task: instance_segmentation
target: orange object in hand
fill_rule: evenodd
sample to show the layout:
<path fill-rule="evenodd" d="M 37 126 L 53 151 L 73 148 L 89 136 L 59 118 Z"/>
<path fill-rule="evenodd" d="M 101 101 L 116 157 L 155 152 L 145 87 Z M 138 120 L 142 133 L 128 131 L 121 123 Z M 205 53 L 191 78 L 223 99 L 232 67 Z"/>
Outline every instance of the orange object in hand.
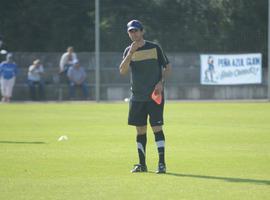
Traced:
<path fill-rule="evenodd" d="M 156 91 L 158 90 L 154 90 L 152 93 L 151 97 L 156 103 L 160 105 L 162 102 L 162 94 L 158 92 Z"/>

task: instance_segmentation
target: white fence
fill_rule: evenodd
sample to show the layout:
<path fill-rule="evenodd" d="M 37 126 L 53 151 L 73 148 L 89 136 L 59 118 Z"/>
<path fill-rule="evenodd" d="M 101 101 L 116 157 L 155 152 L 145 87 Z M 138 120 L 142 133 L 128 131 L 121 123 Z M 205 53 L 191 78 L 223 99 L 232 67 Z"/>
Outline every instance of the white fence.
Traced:
<path fill-rule="evenodd" d="M 166 98 L 175 100 L 188 99 L 196 100 L 205 99 L 263 99 L 267 98 L 267 69 L 262 65 L 262 78 L 261 83 L 249 85 L 202 85 L 200 82 L 201 78 L 200 67 L 200 54 L 192 53 L 167 53 L 170 61 L 173 67 L 172 73 L 166 83 Z M 68 99 L 67 92 L 67 87 L 66 83 L 60 83 L 58 77 L 58 70 L 59 60 L 62 53 L 27 53 L 18 52 L 14 54 L 15 60 L 20 67 L 20 71 L 18 75 L 16 84 L 14 90 L 14 100 L 29 100 L 28 88 L 26 82 L 27 69 L 34 59 L 38 58 L 42 61 L 45 68 L 45 76 L 47 100 L 64 100 Z M 128 75 L 124 77 L 119 74 L 118 67 L 122 58 L 122 52 L 106 52 L 101 53 L 100 90 L 100 96 L 101 100 L 122 100 L 129 96 L 129 77 Z M 95 57 L 94 53 L 85 52 L 77 53 L 82 65 L 86 68 L 88 75 L 88 83 L 90 90 L 90 100 L 95 100 Z"/>

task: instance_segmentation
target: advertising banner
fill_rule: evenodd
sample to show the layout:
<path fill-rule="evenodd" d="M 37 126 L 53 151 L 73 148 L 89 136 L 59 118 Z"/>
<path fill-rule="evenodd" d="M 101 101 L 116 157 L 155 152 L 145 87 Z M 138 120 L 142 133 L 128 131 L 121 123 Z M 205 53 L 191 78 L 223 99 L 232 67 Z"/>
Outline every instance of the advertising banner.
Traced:
<path fill-rule="evenodd" d="M 260 84 L 262 81 L 262 55 L 259 53 L 255 53 L 251 54 L 237 54 L 231 55 L 203 54 L 200 56 L 201 64 L 201 84 L 206 85 L 225 85 L 248 84 Z"/>

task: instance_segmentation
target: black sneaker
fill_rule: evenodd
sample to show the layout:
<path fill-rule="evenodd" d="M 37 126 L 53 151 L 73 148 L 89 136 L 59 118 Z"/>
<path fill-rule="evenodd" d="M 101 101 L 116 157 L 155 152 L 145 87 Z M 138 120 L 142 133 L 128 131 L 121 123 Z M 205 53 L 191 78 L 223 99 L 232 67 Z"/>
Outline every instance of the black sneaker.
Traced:
<path fill-rule="evenodd" d="M 143 172 L 147 172 L 147 166 L 145 165 L 137 164 L 135 165 L 134 166 L 134 167 L 131 171 L 131 173 Z"/>
<path fill-rule="evenodd" d="M 166 173 L 166 167 L 165 163 L 159 163 L 158 166 L 158 168 L 156 172 L 158 174 L 162 173 Z"/>

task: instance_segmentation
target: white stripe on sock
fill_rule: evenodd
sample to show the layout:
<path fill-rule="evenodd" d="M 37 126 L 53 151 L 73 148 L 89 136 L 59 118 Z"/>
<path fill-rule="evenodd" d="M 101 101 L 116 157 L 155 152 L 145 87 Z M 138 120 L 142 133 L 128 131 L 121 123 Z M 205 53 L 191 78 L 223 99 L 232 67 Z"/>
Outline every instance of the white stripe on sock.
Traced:
<path fill-rule="evenodd" d="M 138 142 L 137 143 L 137 148 L 141 150 L 145 156 L 145 154 L 144 149 L 142 144 Z"/>
<path fill-rule="evenodd" d="M 165 141 L 163 140 L 159 141 L 156 141 L 157 146 L 158 148 L 165 147 Z"/>

